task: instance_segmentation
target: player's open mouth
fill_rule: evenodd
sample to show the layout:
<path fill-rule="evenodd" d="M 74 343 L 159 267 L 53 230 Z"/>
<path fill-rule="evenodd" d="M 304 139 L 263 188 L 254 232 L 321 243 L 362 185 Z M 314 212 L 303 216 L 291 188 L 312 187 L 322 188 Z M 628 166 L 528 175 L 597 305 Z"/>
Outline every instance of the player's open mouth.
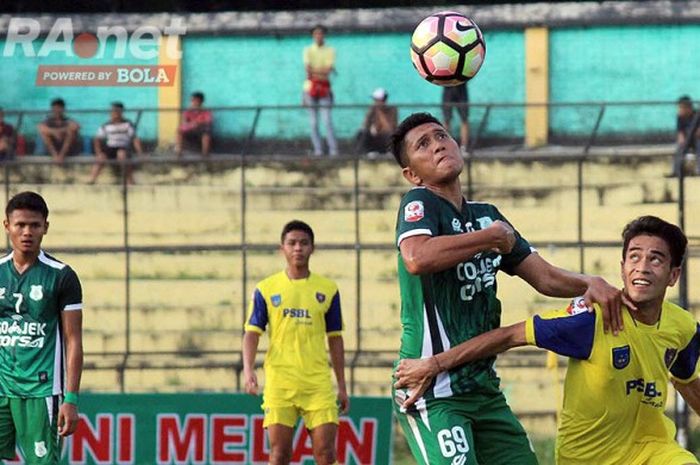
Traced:
<path fill-rule="evenodd" d="M 632 284 L 636 286 L 647 287 L 651 285 L 651 282 L 647 280 L 643 279 L 636 279 L 632 281 Z"/>

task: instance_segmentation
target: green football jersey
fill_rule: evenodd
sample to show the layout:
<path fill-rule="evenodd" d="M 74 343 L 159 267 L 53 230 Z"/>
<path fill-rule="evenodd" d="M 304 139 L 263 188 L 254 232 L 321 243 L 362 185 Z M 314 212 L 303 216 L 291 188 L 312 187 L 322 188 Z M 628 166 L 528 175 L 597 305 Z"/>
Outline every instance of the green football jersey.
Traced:
<path fill-rule="evenodd" d="M 36 262 L 21 275 L 14 266 L 11 253 L 0 260 L 0 396 L 29 398 L 46 397 L 63 393 L 64 385 L 64 348 L 61 318 L 62 311 L 82 311 L 82 289 L 76 273 L 68 266 L 41 251 Z"/>
<path fill-rule="evenodd" d="M 504 255 L 491 251 L 478 253 L 470 259 L 443 271 L 421 275 L 413 275 L 408 272 L 399 253 L 398 269 L 401 297 L 401 312 L 402 332 L 400 358 L 424 358 L 445 351 L 471 338 L 500 326 L 501 304 L 497 297 L 496 274 L 500 268 L 510 274 L 532 251 L 528 242 L 516 231 L 516 242 L 511 252 Z M 464 201 L 459 211 L 449 201 L 424 188 L 414 188 L 403 197 L 398 214 L 397 227 L 397 246 L 406 238 L 419 235 L 438 236 L 467 233 L 486 228 L 496 220 L 507 221 L 494 205 Z M 466 364 L 437 376 L 432 387 L 425 393 L 424 398 L 447 397 L 457 394 L 498 389 L 499 381 L 493 368 L 495 357 Z"/>

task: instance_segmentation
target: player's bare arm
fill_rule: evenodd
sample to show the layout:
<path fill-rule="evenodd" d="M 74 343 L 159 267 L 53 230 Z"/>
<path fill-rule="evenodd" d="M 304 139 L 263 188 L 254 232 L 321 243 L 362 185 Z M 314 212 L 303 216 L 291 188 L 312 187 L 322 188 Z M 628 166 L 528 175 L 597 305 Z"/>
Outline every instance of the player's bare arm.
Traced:
<path fill-rule="evenodd" d="M 260 336 L 259 334 L 253 331 L 246 331 L 244 334 L 242 350 L 243 354 L 244 384 L 245 392 L 252 395 L 257 395 L 259 390 L 257 376 L 255 370 L 255 362 Z"/>
<path fill-rule="evenodd" d="M 344 414 L 348 412 L 350 404 L 346 386 L 344 367 L 345 366 L 344 353 L 344 342 L 342 336 L 338 335 L 333 335 L 328 337 L 328 344 L 331 362 L 335 374 L 338 391 L 338 401 L 340 405 L 340 413 Z"/>
<path fill-rule="evenodd" d="M 616 288 L 600 277 L 581 274 L 568 271 L 554 266 L 542 258 L 539 254 L 532 253 L 515 268 L 515 273 L 528 283 L 540 293 L 552 297 L 570 297 L 583 296 L 588 308 L 593 308 L 593 303 L 597 303 L 602 307 L 604 327 L 606 331 L 611 330 L 616 334 L 623 329 L 622 318 L 622 307 L 623 303 L 632 310 L 636 310 L 636 306 L 626 297 L 622 291 Z"/>
<path fill-rule="evenodd" d="M 71 393 L 78 394 L 80 389 L 80 384 L 83 365 L 82 328 L 82 311 L 64 311 L 61 316 L 65 346 L 66 368 L 66 392 Z M 57 422 L 59 434 L 64 437 L 71 435 L 76 430 L 79 418 L 77 405 L 67 402 L 63 402 L 59 409 Z"/>
<path fill-rule="evenodd" d="M 673 380 L 672 381 L 673 386 L 681 395 L 687 404 L 700 416 L 700 378 L 696 378 L 695 380 L 688 383 L 683 383 Z"/>
<path fill-rule="evenodd" d="M 401 241 L 400 246 L 401 255 L 407 270 L 412 274 L 424 274 L 442 271 L 469 259 L 480 252 L 494 250 L 502 254 L 509 253 L 515 243 L 515 235 L 512 227 L 504 221 L 496 220 L 487 228 L 477 231 L 454 235 L 432 237 L 425 235 L 409 237 Z"/>
<path fill-rule="evenodd" d="M 513 325 L 496 329 L 482 334 L 460 344 L 447 351 L 425 359 L 405 359 L 401 360 L 394 375 L 396 379 L 395 388 L 404 388 L 410 390 L 410 395 L 404 402 L 403 406 L 408 407 L 414 404 L 423 394 L 427 390 L 435 376 L 444 371 L 448 371 L 460 365 L 476 360 L 492 356 L 516 347 L 527 345 L 525 322 L 520 322 Z"/>

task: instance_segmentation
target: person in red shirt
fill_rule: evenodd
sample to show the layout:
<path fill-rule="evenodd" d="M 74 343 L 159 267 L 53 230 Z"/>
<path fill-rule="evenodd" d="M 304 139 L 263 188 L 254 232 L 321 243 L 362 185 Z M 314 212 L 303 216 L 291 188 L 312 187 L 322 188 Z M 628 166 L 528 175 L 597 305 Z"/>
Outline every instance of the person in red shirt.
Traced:
<path fill-rule="evenodd" d="M 201 144 L 201 150 L 202 156 L 208 156 L 210 151 L 212 138 L 211 133 L 213 120 L 211 111 L 202 109 L 202 106 L 205 98 L 203 92 L 195 92 L 191 94 L 191 107 L 183 112 L 181 123 L 177 130 L 176 147 L 176 154 L 179 159 L 182 155 L 183 142 L 191 140 Z"/>
<path fill-rule="evenodd" d="M 15 131 L 13 126 L 4 122 L 4 110 L 0 107 L 0 160 L 5 160 L 10 158 L 14 155 L 15 141 Z"/>

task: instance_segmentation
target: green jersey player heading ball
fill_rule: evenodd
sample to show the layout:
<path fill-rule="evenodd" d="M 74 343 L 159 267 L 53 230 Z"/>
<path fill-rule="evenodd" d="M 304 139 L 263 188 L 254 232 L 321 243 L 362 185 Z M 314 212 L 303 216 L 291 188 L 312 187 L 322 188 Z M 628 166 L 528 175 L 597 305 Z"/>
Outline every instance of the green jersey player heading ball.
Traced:
<path fill-rule="evenodd" d="M 13 459 L 18 445 L 27 465 L 55 465 L 59 462 L 61 438 L 74 433 L 78 423 L 78 394 L 83 361 L 82 342 L 82 291 L 77 275 L 70 267 L 47 254 L 41 248 L 42 239 L 48 230 L 48 208 L 43 198 L 34 192 L 24 192 L 14 196 L 6 206 L 4 225 L 12 248 L 12 252 L 0 259 L 0 459 Z"/>
<path fill-rule="evenodd" d="M 621 328 L 620 304 L 623 294 L 601 278 L 572 273 L 553 266 L 538 255 L 495 206 L 486 203 L 468 202 L 462 195 L 459 177 L 464 165 L 458 145 L 436 118 L 426 113 L 416 113 L 403 121 L 393 136 L 392 150 L 405 178 L 415 187 L 403 197 L 398 213 L 396 239 L 399 250 L 398 271 L 401 295 L 401 314 L 402 332 L 400 358 L 427 358 L 500 326 L 501 306 L 496 293 L 496 274 L 501 269 L 526 281 L 540 293 L 555 297 L 572 297 L 583 295 L 588 304 L 599 303 L 605 310 L 606 325 L 616 332 Z M 400 388 L 394 391 L 396 413 L 415 459 L 422 465 L 529 465 L 537 462 L 524 431 L 500 392 L 499 381 L 493 367 L 495 357 L 463 364 L 438 375 L 422 396 L 409 409 L 402 406 L 411 393 Z"/>

